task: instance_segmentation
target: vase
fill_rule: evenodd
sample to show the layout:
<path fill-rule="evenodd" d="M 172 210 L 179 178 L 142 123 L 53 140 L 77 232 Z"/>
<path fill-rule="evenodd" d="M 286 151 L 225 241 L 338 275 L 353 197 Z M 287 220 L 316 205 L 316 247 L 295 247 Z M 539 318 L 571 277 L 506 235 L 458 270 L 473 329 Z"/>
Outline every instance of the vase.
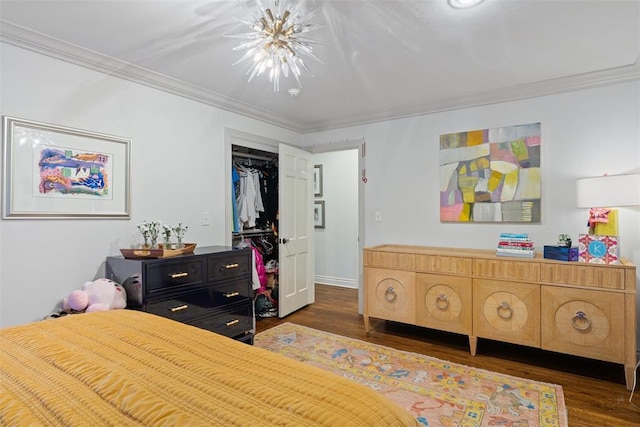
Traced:
<path fill-rule="evenodd" d="M 176 248 L 179 249 L 184 248 L 184 243 L 182 241 L 182 237 L 177 237 L 177 239 Z"/>
<path fill-rule="evenodd" d="M 169 238 L 168 236 L 164 238 L 163 248 L 166 249 L 172 249 L 172 243 L 170 241 L 170 236 Z"/>

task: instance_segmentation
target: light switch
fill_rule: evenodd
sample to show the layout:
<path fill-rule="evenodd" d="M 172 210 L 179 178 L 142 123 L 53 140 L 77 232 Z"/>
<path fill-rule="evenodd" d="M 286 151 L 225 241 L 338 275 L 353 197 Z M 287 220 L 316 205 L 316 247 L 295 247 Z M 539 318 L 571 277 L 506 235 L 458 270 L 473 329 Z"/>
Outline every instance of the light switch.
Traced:
<path fill-rule="evenodd" d="M 381 211 L 375 211 L 375 221 L 377 222 L 381 222 L 382 220 L 382 215 Z"/>

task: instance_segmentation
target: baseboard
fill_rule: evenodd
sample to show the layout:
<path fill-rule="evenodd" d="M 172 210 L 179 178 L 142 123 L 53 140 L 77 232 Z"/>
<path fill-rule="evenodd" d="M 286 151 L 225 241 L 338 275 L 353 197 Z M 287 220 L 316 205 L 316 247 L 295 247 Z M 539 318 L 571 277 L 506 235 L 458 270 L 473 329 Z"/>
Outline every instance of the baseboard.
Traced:
<path fill-rule="evenodd" d="M 314 277 L 314 282 L 318 284 L 330 285 L 340 287 L 356 289 L 357 287 L 357 281 L 353 279 L 341 278 L 328 276 L 316 275 Z"/>

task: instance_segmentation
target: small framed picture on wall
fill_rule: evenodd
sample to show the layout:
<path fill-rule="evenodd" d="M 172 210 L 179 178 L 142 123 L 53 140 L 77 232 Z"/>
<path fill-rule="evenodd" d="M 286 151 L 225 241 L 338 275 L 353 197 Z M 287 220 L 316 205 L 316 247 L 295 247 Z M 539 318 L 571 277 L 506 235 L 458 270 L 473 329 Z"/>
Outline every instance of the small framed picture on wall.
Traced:
<path fill-rule="evenodd" d="M 325 201 L 315 201 L 314 204 L 313 219 L 314 217 L 314 227 L 316 228 L 325 229 Z"/>
<path fill-rule="evenodd" d="M 322 179 L 323 181 L 322 169 L 322 165 L 314 165 L 313 181 L 314 189 L 314 196 L 317 197 L 322 197 L 323 191 L 323 186 Z"/>

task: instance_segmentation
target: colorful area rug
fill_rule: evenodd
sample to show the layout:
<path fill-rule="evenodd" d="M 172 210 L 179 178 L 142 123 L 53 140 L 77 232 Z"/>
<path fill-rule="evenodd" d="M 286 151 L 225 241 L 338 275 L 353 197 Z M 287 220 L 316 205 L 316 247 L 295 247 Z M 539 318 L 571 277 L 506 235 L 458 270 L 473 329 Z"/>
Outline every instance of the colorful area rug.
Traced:
<path fill-rule="evenodd" d="M 383 394 L 412 413 L 421 424 L 427 426 L 486 426 L 519 427 L 550 426 L 567 427 L 567 420 L 562 387 L 455 364 L 419 354 L 402 351 L 357 340 L 289 323 L 285 323 L 257 334 L 254 345 L 329 371 L 367 386 Z"/>

